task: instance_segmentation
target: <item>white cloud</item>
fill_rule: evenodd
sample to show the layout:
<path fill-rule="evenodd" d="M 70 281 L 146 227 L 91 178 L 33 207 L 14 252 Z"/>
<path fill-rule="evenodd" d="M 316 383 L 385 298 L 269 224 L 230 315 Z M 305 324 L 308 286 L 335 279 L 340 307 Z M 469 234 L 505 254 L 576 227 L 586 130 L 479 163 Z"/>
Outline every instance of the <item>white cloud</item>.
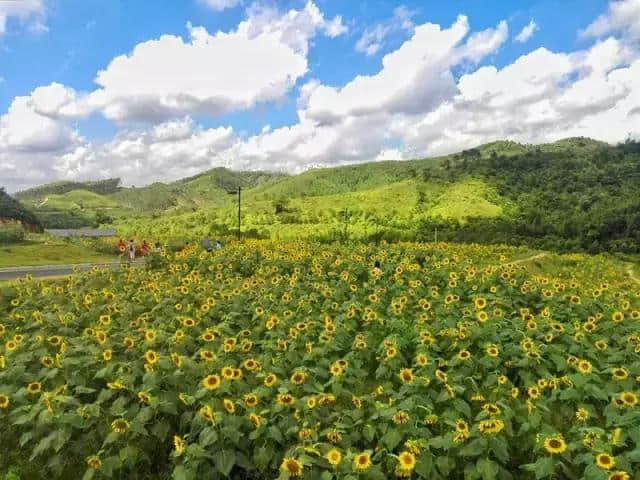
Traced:
<path fill-rule="evenodd" d="M 7 24 L 9 18 L 15 18 L 22 23 L 27 25 L 30 30 L 36 33 L 40 33 L 48 31 L 45 23 L 46 8 L 43 0 L 6 0 L 0 2 L 0 36 L 6 32 Z"/>
<path fill-rule="evenodd" d="M 107 118 L 117 121 L 154 121 L 186 114 L 202 113 L 212 115 L 251 108 L 257 104 L 281 99 L 308 70 L 307 55 L 310 41 L 320 30 L 331 37 L 345 32 L 340 16 L 328 22 L 314 3 L 309 1 L 303 9 L 283 12 L 256 3 L 249 8 L 247 20 L 240 23 L 235 31 L 211 34 L 203 27 L 195 27 L 188 23 L 189 41 L 174 35 L 165 35 L 136 45 L 130 54 L 117 57 L 103 70 L 98 73 L 96 83 L 101 87 L 90 94 L 88 101 L 94 108 L 101 109 Z"/>
<path fill-rule="evenodd" d="M 63 123 L 38 113 L 34 107 L 32 97 L 22 96 L 13 100 L 6 114 L 0 116 L 0 151 L 29 152 L 58 152 L 74 144 L 78 139 L 77 133 Z"/>
<path fill-rule="evenodd" d="M 455 93 L 455 82 L 450 70 L 452 66 L 466 60 L 476 62 L 499 47 L 507 35 L 507 24 L 503 22 L 495 29 L 490 29 L 469 36 L 466 42 L 462 43 L 469 31 L 467 18 L 461 15 L 449 29 L 443 29 L 438 25 L 427 23 L 416 27 L 412 37 L 396 50 L 384 56 L 382 60 L 383 68 L 375 75 L 357 77 L 341 88 L 318 85 L 310 92 L 304 92 L 308 96 L 306 116 L 322 124 L 342 121 L 345 116 L 365 116 L 376 112 L 395 113 L 415 113 L 428 111 Z"/>
<path fill-rule="evenodd" d="M 0 176 L 11 189 L 58 178 L 89 178 L 119 176 L 128 184 L 142 185 L 157 180 L 173 180 L 216 166 L 225 166 L 236 169 L 262 169 L 299 172 L 311 166 L 332 166 L 372 160 L 411 158 L 449 153 L 497 139 L 509 139 L 529 143 L 551 141 L 567 136 L 584 135 L 612 142 L 621 141 L 630 133 L 640 136 L 640 51 L 624 34 L 597 41 L 587 49 L 570 52 L 554 52 L 544 48 L 535 49 L 501 68 L 491 65 L 491 57 L 509 37 L 506 21 L 484 31 L 471 32 L 466 17 L 461 16 L 448 28 L 429 23 L 414 26 L 412 35 L 400 47 L 384 56 L 377 74 L 356 76 L 341 86 L 327 86 L 317 79 L 309 79 L 299 88 L 297 123 L 275 129 L 267 125 L 249 138 L 228 127 L 202 128 L 187 114 L 201 111 L 202 102 L 178 108 L 179 99 L 170 101 L 150 84 L 149 90 L 156 98 L 147 108 L 165 108 L 172 119 L 121 131 L 114 139 L 100 145 L 87 142 L 65 122 L 87 115 L 97 94 L 87 95 L 56 83 L 34 90 L 30 96 L 16 98 L 8 112 L 0 118 Z M 212 35 L 200 28 L 192 28 L 189 43 L 173 37 L 172 41 L 190 48 L 227 36 L 239 36 L 247 41 L 268 38 L 306 61 L 310 38 L 328 24 L 312 3 L 303 9 L 282 14 L 260 7 L 250 9 L 249 18 L 231 33 Z M 257 101 L 233 96 L 233 90 L 223 90 L 235 108 Z M 131 114 L 134 99 L 123 86 L 123 94 L 131 104 L 123 106 L 127 114 L 114 118 L 144 118 Z M 174 85 L 188 81 L 179 69 Z M 106 113 L 115 103 L 107 98 L 103 105 Z M 259 94 L 261 84 L 257 86 L 251 98 L 265 98 Z M 452 69 L 468 72 L 456 79 Z M 197 84 L 185 84 L 197 94 Z M 163 52 L 143 55 L 147 60 Z M 118 83 L 106 82 L 113 89 Z M 135 50 L 129 58 L 137 58 Z"/>
<path fill-rule="evenodd" d="M 375 25 L 371 27 L 366 28 L 357 42 L 356 41 L 355 50 L 369 56 L 374 55 L 383 45 L 385 39 L 391 34 L 400 31 L 404 31 L 409 33 L 413 32 L 414 25 L 412 19 L 414 12 L 409 11 L 405 6 L 401 6 L 394 9 L 393 16 L 390 20 Z"/>
<path fill-rule="evenodd" d="M 404 160 L 404 152 L 397 149 L 382 149 L 378 154 L 375 159 L 375 161 L 396 160 Z"/>
<path fill-rule="evenodd" d="M 529 23 L 522 29 L 514 39 L 514 41 L 521 43 L 527 42 L 539 28 L 535 21 L 532 18 Z"/>
<path fill-rule="evenodd" d="M 640 0 L 614 0 L 609 3 L 608 11 L 600 16 L 583 31 L 581 35 L 587 37 L 601 37 L 613 33 L 621 33 L 633 40 L 640 40 Z"/>
<path fill-rule="evenodd" d="M 228 8 L 232 8 L 239 4 L 241 0 L 198 0 L 203 4 L 217 11 L 221 11 Z"/>
<path fill-rule="evenodd" d="M 86 94 L 78 94 L 74 89 L 55 82 L 47 86 L 38 87 L 31 93 L 30 102 L 34 111 L 40 115 L 55 118 L 76 119 L 85 117 L 91 113 L 93 108 L 88 102 L 88 98 Z"/>

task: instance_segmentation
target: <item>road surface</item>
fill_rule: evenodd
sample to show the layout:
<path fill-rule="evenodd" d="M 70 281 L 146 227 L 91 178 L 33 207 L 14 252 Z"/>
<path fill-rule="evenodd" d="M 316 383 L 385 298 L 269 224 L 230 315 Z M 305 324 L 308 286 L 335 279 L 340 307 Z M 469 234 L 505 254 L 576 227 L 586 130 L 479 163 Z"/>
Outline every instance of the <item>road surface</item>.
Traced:
<path fill-rule="evenodd" d="M 0 268 L 0 280 L 12 280 L 29 275 L 33 277 L 43 277 L 62 276 L 72 274 L 75 268 L 79 270 L 88 270 L 95 266 L 116 269 L 127 263 L 113 262 L 108 263 L 86 263 L 80 264 L 58 265 L 33 266 Z M 135 261 L 134 266 L 138 267 L 144 265 L 144 261 Z"/>

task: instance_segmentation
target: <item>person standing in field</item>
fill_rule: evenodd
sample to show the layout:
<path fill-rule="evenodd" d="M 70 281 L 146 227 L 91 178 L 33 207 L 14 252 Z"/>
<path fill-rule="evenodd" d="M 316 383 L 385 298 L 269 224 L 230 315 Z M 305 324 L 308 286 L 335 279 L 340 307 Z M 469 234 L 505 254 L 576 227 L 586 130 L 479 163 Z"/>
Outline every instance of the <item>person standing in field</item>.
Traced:
<path fill-rule="evenodd" d="M 131 238 L 128 247 L 128 260 L 130 264 L 134 262 L 135 258 L 135 247 L 134 240 L 132 239 Z"/>

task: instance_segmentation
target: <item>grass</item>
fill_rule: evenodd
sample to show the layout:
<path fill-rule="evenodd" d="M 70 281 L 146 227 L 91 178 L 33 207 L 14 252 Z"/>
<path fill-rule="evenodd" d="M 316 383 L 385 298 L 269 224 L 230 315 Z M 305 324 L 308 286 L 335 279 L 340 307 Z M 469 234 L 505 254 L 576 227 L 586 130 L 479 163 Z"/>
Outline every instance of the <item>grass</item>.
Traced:
<path fill-rule="evenodd" d="M 30 266 L 68 264 L 115 261 L 119 257 L 115 255 L 109 255 L 91 250 L 84 246 L 71 243 L 49 243 L 34 241 L 29 241 L 20 244 L 4 245 L 0 245 L 0 268 L 24 266 Z"/>

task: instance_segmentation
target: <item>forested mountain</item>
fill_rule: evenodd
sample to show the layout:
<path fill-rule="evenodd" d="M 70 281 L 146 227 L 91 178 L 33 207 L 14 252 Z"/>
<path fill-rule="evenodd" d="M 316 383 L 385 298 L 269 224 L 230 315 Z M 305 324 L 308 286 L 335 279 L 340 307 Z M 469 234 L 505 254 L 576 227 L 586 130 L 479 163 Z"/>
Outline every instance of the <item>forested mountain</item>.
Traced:
<path fill-rule="evenodd" d="M 61 194 L 52 193 L 69 188 L 69 182 L 42 186 L 17 194 L 18 198 L 31 198 L 36 212 L 65 211 L 92 222 L 96 214 L 104 221 L 111 218 L 123 222 L 153 214 L 154 220 L 169 218 L 168 223 L 184 221 L 197 228 L 198 221 L 187 220 L 199 213 L 232 224 L 235 218 L 235 197 L 227 193 L 243 186 L 243 210 L 247 225 L 272 232 L 285 224 L 290 231 L 298 225 L 306 232 L 328 231 L 336 222 L 348 223 L 364 237 L 374 231 L 378 238 L 432 239 L 437 229 L 439 239 L 458 241 L 527 244 L 538 247 L 563 250 L 640 252 L 640 143 L 631 141 L 614 146 L 586 138 L 571 138 L 544 145 L 525 145 L 509 141 L 495 142 L 444 157 L 404 161 L 388 161 L 309 170 L 296 176 L 261 172 L 235 172 L 221 167 L 171 183 L 157 183 L 144 187 L 120 187 L 104 195 L 94 191 L 99 182 L 83 182 L 79 185 L 95 187 L 68 190 Z M 50 192 L 43 206 L 42 192 Z"/>
<path fill-rule="evenodd" d="M 40 224 L 36 216 L 17 200 L 12 197 L 5 192 L 4 188 L 0 187 L 0 221 L 7 221 L 5 220 L 18 221 L 31 227 L 31 228 L 40 229 Z"/>

